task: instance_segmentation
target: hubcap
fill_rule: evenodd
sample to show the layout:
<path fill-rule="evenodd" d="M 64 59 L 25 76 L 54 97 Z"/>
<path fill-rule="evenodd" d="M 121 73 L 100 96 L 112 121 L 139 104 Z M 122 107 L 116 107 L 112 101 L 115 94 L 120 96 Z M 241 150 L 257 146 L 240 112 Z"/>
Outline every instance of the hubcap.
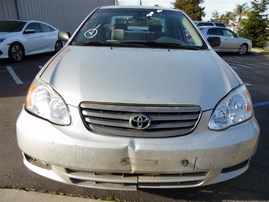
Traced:
<path fill-rule="evenodd" d="M 20 46 L 18 45 L 14 45 L 11 50 L 11 54 L 13 59 L 16 61 L 20 61 L 21 60 L 23 56 L 23 52 Z"/>
<path fill-rule="evenodd" d="M 246 45 L 242 45 L 241 47 L 240 45 L 239 52 L 241 54 L 245 54 L 247 51 L 247 46 Z"/>

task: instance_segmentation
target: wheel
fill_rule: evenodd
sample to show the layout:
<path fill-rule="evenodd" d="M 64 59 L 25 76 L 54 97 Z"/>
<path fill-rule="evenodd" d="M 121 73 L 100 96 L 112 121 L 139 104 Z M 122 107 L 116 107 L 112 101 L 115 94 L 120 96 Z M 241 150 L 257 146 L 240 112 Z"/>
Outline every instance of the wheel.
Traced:
<path fill-rule="evenodd" d="M 14 43 L 10 45 L 9 50 L 9 59 L 15 62 L 18 62 L 22 60 L 24 56 L 24 50 L 23 46 L 19 43 Z"/>
<path fill-rule="evenodd" d="M 243 44 L 239 47 L 238 51 L 239 55 L 245 55 L 248 51 L 248 45 L 247 44 Z"/>
<path fill-rule="evenodd" d="M 63 45 L 62 41 L 58 41 L 60 40 L 56 41 L 55 46 L 55 52 L 57 52 L 61 50 L 63 46 Z"/>

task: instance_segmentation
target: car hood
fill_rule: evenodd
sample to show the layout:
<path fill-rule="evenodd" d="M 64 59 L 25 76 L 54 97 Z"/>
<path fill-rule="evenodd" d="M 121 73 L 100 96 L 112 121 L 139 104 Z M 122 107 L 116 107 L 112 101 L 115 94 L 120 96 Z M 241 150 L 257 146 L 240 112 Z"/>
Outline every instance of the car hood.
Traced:
<path fill-rule="evenodd" d="M 113 48 L 107 47 L 90 47 L 68 46 L 62 50 L 60 54 L 49 63 L 45 71 L 39 74 L 42 79 L 51 84 L 54 88 L 65 100 L 70 105 L 78 106 L 80 102 L 85 101 L 120 103 L 153 104 L 185 104 L 198 105 L 204 110 L 212 109 L 224 96 L 241 82 L 235 74 L 221 58 L 214 52 L 210 50 L 200 51 L 171 49 L 125 48 L 117 47 Z"/>
<path fill-rule="evenodd" d="M 239 37 L 241 41 L 245 42 L 249 44 L 250 43 L 252 43 L 252 41 L 248 39 L 241 37 Z"/>
<path fill-rule="evenodd" d="M 2 38 L 6 38 L 11 36 L 18 35 L 18 32 L 0 32 L 0 37 Z"/>
<path fill-rule="evenodd" d="M 10 33 L 6 32 L 0 32 L 0 37 L 4 37 L 8 34 Z"/>

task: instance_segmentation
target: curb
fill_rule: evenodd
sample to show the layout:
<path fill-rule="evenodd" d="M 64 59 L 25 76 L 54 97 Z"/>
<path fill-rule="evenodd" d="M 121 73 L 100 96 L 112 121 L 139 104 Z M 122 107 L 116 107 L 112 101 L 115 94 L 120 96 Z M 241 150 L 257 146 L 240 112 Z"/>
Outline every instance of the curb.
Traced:
<path fill-rule="evenodd" d="M 269 52 L 263 51 L 264 50 L 260 50 L 253 48 L 255 49 L 252 48 L 250 52 L 250 54 L 261 55 L 269 55 Z"/>
<path fill-rule="evenodd" d="M 37 202 L 35 201 L 42 202 L 49 202 L 47 201 L 57 202 L 101 202 L 101 200 L 90 199 L 86 198 L 74 197 L 62 195 L 57 195 L 46 193 L 42 193 L 38 192 L 21 190 L 11 189 L 0 189 L 0 191 L 1 201 L 8 202 Z"/>

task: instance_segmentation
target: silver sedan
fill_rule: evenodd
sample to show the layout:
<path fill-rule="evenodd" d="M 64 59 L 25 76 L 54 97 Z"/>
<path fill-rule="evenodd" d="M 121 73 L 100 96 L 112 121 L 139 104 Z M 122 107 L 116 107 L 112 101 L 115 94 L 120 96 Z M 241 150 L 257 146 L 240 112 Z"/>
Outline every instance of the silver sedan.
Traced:
<path fill-rule="evenodd" d="M 133 190 L 140 188 L 184 188 L 201 186 L 221 182 L 235 177 L 245 172 L 248 168 L 257 146 L 259 137 L 259 126 L 254 116 L 251 98 L 246 87 L 236 74 L 215 52 L 201 36 L 189 17 L 179 10 L 154 7 L 120 7 L 110 6 L 96 9 L 85 20 L 70 39 L 67 33 L 59 33 L 61 40 L 67 40 L 66 46 L 45 65 L 35 78 L 29 89 L 25 104 L 17 121 L 17 138 L 19 147 L 22 151 L 24 163 L 30 170 L 51 179 L 78 186 L 108 189 Z"/>
<path fill-rule="evenodd" d="M 220 42 L 219 46 L 214 47 L 215 52 L 236 52 L 241 55 L 247 54 L 251 50 L 252 46 L 252 41 L 250 40 L 239 36 L 231 30 L 226 28 L 220 27 L 205 26 L 203 27 L 199 27 L 199 28 L 203 34 L 207 39 L 213 37 L 218 37 L 220 38 Z"/>

